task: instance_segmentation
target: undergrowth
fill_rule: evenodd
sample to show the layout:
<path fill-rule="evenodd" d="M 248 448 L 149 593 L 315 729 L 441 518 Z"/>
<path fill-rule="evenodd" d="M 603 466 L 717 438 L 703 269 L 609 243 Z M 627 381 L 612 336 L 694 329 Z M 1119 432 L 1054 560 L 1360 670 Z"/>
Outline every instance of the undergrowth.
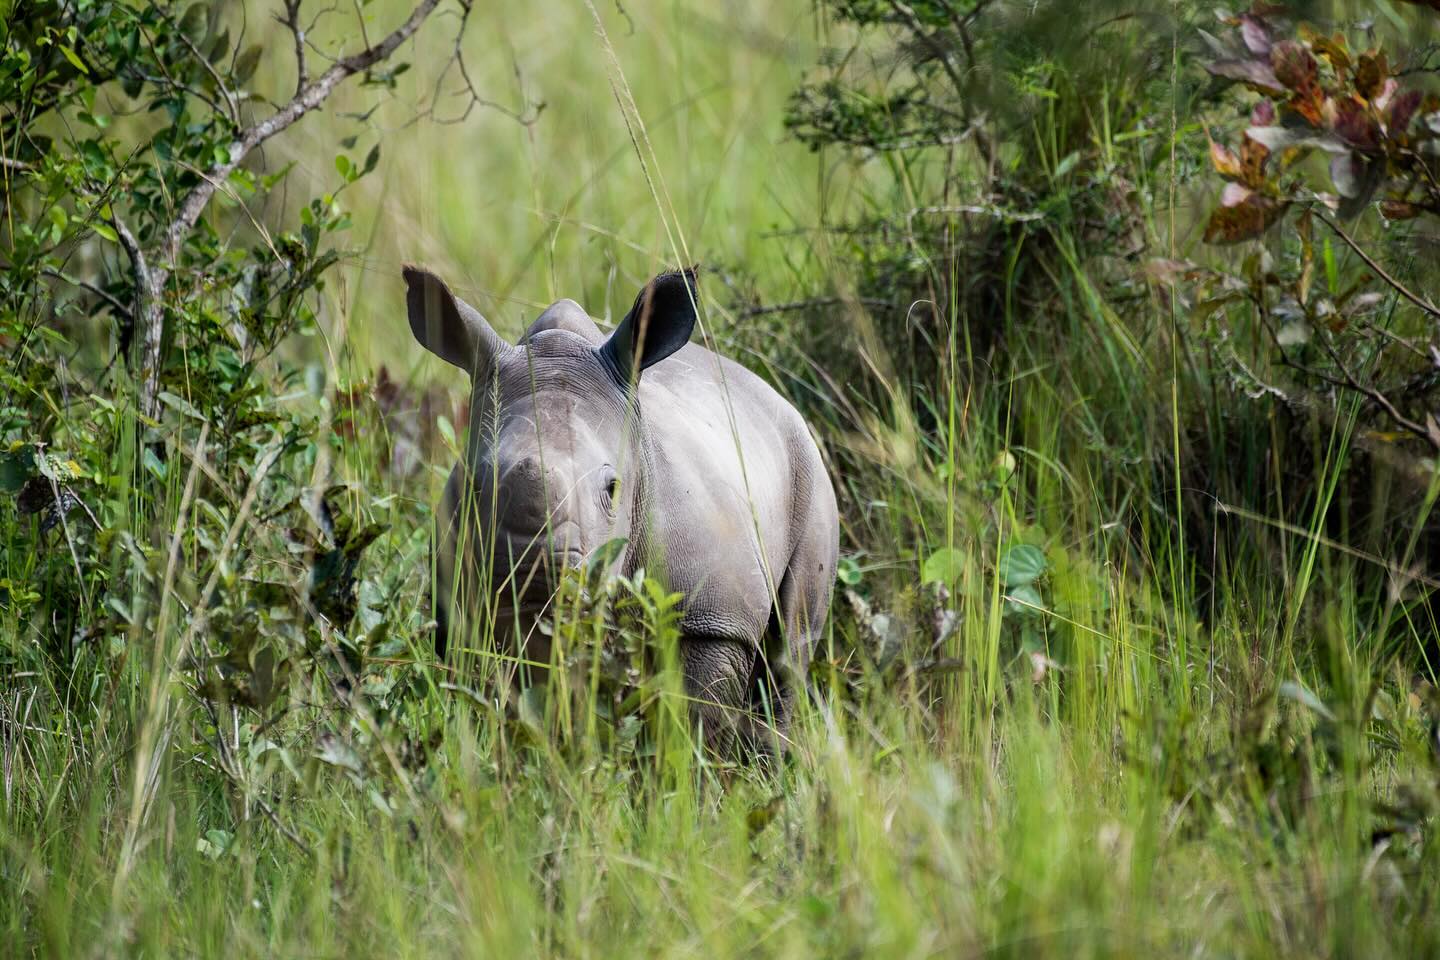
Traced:
<path fill-rule="evenodd" d="M 434 653 L 432 506 L 470 428 L 457 384 L 416 375 L 400 317 L 399 266 L 420 215 L 387 212 L 383 200 L 450 134 L 374 127 L 436 81 L 387 68 L 363 78 L 384 109 L 313 117 L 342 159 L 297 171 L 296 201 L 276 169 L 249 168 L 164 269 L 162 365 L 147 409 L 143 298 L 116 225 L 138 217 L 147 249 L 232 129 L 211 83 L 250 85 L 257 67 L 217 38 L 237 20 L 113 8 L 115 64 L 153 40 L 154 75 L 115 74 L 54 115 L 15 92 L 2 130 L 44 122 L 60 147 L 6 153 L 31 169 L 7 168 L 0 467 L 0 940 L 7 954 L 882 956 L 1426 956 L 1440 953 L 1435 815 L 1440 812 L 1440 697 L 1435 688 L 1431 510 L 1439 485 L 1402 439 L 1377 435 L 1375 406 L 1341 390 L 1299 407 L 1256 388 L 1280 363 L 1246 328 L 1243 297 L 1199 310 L 1183 258 L 1255 277 L 1261 258 L 1302 257 L 1300 238 L 1272 236 L 1237 255 L 1201 248 L 1209 123 L 1238 113 L 1199 62 L 1201 13 L 1180 4 L 1162 19 L 1095 10 L 1088 32 L 1066 29 L 1062 4 L 978 4 L 825 3 L 819 50 L 788 51 L 771 12 L 746 9 L 744 43 L 693 8 L 550 11 L 574 35 L 483 75 L 516 74 L 523 109 L 482 122 L 535 172 L 467 188 L 476 206 L 540 190 L 573 133 L 545 125 L 603 115 L 626 161 L 585 167 L 574 210 L 505 212 L 497 221 L 535 222 L 532 247 L 487 251 L 497 327 L 510 334 L 547 294 L 577 296 L 602 320 L 625 306 L 609 293 L 688 251 L 703 255 L 704 337 L 766 376 L 807 415 L 842 507 L 842 559 L 835 600 L 783 763 L 723 764 L 696 745 L 676 664 L 678 597 L 645 572 L 606 583 L 594 568 L 569 574 L 550 603 L 551 669 L 543 686 L 512 684 L 513 659 L 482 635 L 441 660 Z M 686 161 L 792 165 L 806 174 L 803 195 L 726 181 L 701 210 L 751 211 L 744 238 L 692 228 Z M 736 86 L 764 66 L 786 81 L 759 110 L 743 98 L 706 101 L 683 131 L 663 130 L 655 100 L 684 44 L 700 81 Z M 101 105 L 143 96 L 207 115 L 180 155 L 155 146 L 173 135 Z M 46 55 L 62 85 L 102 66 L 85 44 L 57 29 Z M 1316 288 L 1338 298 L 1368 267 L 1337 245 Z M 450 55 L 453 37 L 421 33 L 406 62 Z M 17 25 L 24 4 L 9 8 L 7 52 L 40 49 Z M 965 146 L 908 143 L 964 130 Z M 56 18 L 98 6 L 39 5 Z M 155 153 L 142 169 L 120 142 Z M 1428 12 L 1390 12 L 1418 30 Z M 1313 14 L 1354 27 L 1346 9 Z"/>

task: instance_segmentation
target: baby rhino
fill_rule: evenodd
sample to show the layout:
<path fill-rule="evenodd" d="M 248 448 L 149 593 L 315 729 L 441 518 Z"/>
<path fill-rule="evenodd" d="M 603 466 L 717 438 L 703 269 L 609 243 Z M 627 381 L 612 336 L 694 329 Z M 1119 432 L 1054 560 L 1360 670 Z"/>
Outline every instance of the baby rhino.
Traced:
<path fill-rule="evenodd" d="M 430 271 L 405 268 L 410 328 L 423 346 L 471 375 L 471 433 L 464 460 L 451 474 L 440 513 L 436 591 L 442 656 L 447 641 L 467 648 L 492 644 L 531 663 L 549 661 L 548 639 L 537 629 L 557 569 L 584 563 L 597 547 L 624 538 L 614 570 L 627 575 L 642 567 L 683 595 L 680 652 L 686 686 L 707 747 L 719 753 L 783 750 L 789 717 L 829 607 L 838 550 L 836 498 L 815 444 L 798 412 L 761 379 L 740 365 L 688 341 L 697 320 L 694 271 L 665 273 L 644 286 L 622 322 L 607 337 L 576 302 L 562 299 L 545 309 L 513 347 Z"/>

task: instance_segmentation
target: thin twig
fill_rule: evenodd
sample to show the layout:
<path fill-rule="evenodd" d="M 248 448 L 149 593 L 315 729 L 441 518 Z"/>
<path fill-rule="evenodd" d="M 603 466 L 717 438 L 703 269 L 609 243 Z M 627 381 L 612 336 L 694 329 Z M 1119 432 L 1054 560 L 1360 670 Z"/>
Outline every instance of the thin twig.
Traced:
<path fill-rule="evenodd" d="M 831 296 L 767 305 L 758 305 L 737 311 L 737 316 L 744 318 L 776 313 L 791 312 L 827 306 L 856 304 L 876 308 L 898 309 L 898 305 L 889 301 L 872 298 L 846 298 L 835 296 Z"/>
<path fill-rule="evenodd" d="M 151 271 L 140 243 L 118 215 L 112 214 L 111 223 L 131 263 L 133 278 L 135 303 L 132 312 L 132 340 L 139 335 L 138 359 L 134 370 L 141 385 L 140 412 L 143 416 L 153 417 L 157 409 L 160 360 L 163 330 L 162 315 L 158 300 L 165 279 Z"/>
<path fill-rule="evenodd" d="M 1384 409 L 1394 422 L 1406 431 L 1428 442 L 1435 451 L 1440 452 L 1440 438 L 1435 431 L 1403 415 L 1389 398 L 1377 388 L 1360 382 L 1352 373 L 1339 354 L 1322 334 L 1319 339 L 1326 353 L 1343 377 L 1343 385 L 1369 399 Z"/>
<path fill-rule="evenodd" d="M 227 160 L 211 167 L 206 177 L 186 195 L 175 218 L 165 232 L 162 252 L 171 267 L 178 260 L 181 244 L 195 225 L 215 191 L 217 184 L 225 181 L 251 150 L 283 131 L 324 102 L 341 82 L 387 58 L 416 31 L 438 4 L 439 0 L 420 0 L 406 21 L 378 43 L 351 56 L 340 59 L 272 116 L 244 130 L 230 146 Z"/>
<path fill-rule="evenodd" d="M 1332 346 L 1324 339 L 1323 335 L 1319 337 L 1322 346 L 1331 360 L 1341 372 L 1341 376 L 1337 377 L 1292 359 L 1279 340 L 1278 335 L 1262 311 L 1261 316 L 1262 322 L 1279 353 L 1281 364 L 1306 376 L 1334 387 L 1346 389 L 1359 394 L 1382 408 L 1389 417 L 1405 432 L 1428 443 L 1435 452 L 1440 452 L 1440 435 L 1406 416 L 1377 388 L 1361 383 L 1348 369 Z"/>
<path fill-rule="evenodd" d="M 237 128 L 241 125 L 237 105 L 237 98 L 226 86 L 223 79 L 210 63 L 206 57 L 182 30 L 176 29 L 174 34 L 179 37 L 185 45 L 210 76 L 220 94 L 223 99 L 231 123 Z"/>
<path fill-rule="evenodd" d="M 1316 209 L 1314 214 L 1343 240 L 1365 263 L 1376 274 L 1403 297 L 1435 319 L 1440 320 L 1440 308 L 1411 291 L 1382 267 L 1339 225 Z"/>
<path fill-rule="evenodd" d="M 460 20 L 450 58 L 436 76 L 430 106 L 416 117 L 430 117 L 434 122 L 444 125 L 455 124 L 465 121 L 477 106 L 494 110 L 505 115 L 523 126 L 529 127 L 535 123 L 546 107 L 546 103 L 529 104 L 524 94 L 524 80 L 517 61 L 514 65 L 514 70 L 524 104 L 521 110 L 515 110 L 481 95 L 473 82 L 464 58 L 463 43 L 466 27 L 473 8 L 473 0 L 460 0 L 461 11 Z M 468 95 L 468 100 L 463 110 L 453 117 L 443 118 L 436 115 L 441 99 L 441 89 L 452 65 L 457 67 L 464 85 L 464 93 Z"/>
<path fill-rule="evenodd" d="M 174 218 L 163 232 L 156 264 L 148 264 L 136 240 L 117 220 L 113 221 L 136 275 L 136 307 L 134 311 L 141 341 L 141 356 L 138 370 L 140 385 L 139 405 L 143 414 L 153 416 L 157 410 L 163 325 L 160 297 L 170 274 L 179 262 L 181 249 L 217 189 L 243 161 L 250 152 L 321 105 L 341 82 L 388 58 L 403 43 L 412 36 L 438 4 L 439 0 L 421 0 L 403 23 L 378 43 L 335 62 L 315 81 L 298 90 L 295 97 L 268 118 L 241 131 L 229 147 L 226 160 L 211 167 L 183 199 Z"/>
<path fill-rule="evenodd" d="M 149 33 L 141 27 L 139 31 L 149 48 L 155 64 L 161 72 L 162 76 L 158 77 L 146 74 L 141 74 L 147 81 L 168 86 L 172 89 L 181 91 L 204 102 L 218 115 L 233 111 L 233 104 L 228 103 L 228 94 L 224 87 L 220 87 L 221 94 L 226 97 L 228 110 L 222 110 L 220 106 L 202 90 L 181 82 L 173 78 L 167 68 L 164 60 Z M 238 128 L 238 117 L 231 116 L 232 121 Z M 191 44 L 191 49 L 196 51 L 198 59 L 205 60 Z M 206 68 L 210 69 L 207 61 Z"/>
<path fill-rule="evenodd" d="M 299 95 L 305 88 L 309 81 L 305 50 L 306 42 L 306 30 L 299 24 L 300 0 L 285 0 L 286 17 L 281 20 L 292 33 L 294 44 L 297 73 L 296 94 Z"/>
<path fill-rule="evenodd" d="M 1010 222 L 1031 222 L 1045 219 L 1045 214 L 1037 212 L 1016 212 L 1006 210 L 994 205 L 970 204 L 940 205 L 913 208 L 906 213 L 907 226 L 918 215 L 963 214 L 987 216 Z"/>
<path fill-rule="evenodd" d="M 126 306 L 115 296 L 92 282 L 70 276 L 57 269 L 47 267 L 42 272 L 46 275 L 81 288 L 105 301 L 110 307 L 128 318 L 133 318 L 133 314 L 130 308 Z"/>

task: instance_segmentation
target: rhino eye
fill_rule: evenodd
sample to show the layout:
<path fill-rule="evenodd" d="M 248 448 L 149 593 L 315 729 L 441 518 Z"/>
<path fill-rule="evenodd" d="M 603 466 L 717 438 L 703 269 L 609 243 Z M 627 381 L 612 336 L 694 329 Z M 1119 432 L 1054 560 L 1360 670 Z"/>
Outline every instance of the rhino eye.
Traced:
<path fill-rule="evenodd" d="M 607 503 L 613 503 L 619 495 L 620 478 L 613 472 L 609 472 L 606 477 L 604 489 L 605 496 Z"/>

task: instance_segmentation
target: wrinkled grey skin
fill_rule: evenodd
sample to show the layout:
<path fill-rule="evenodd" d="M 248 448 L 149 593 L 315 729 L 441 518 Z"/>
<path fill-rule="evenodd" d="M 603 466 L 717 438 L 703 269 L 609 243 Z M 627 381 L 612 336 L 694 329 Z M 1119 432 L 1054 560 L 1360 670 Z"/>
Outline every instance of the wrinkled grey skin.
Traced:
<path fill-rule="evenodd" d="M 627 317 L 608 338 L 577 303 L 562 299 L 545 310 L 513 347 L 431 273 L 407 267 L 409 320 L 418 342 L 472 375 L 471 439 L 465 460 L 453 470 L 441 509 L 436 591 L 442 643 L 466 646 L 489 631 L 529 661 L 549 662 L 548 644 L 534 622 L 549 592 L 546 575 L 562 564 L 576 565 L 613 538 L 627 538 L 615 569 L 628 575 L 642 566 L 682 594 L 681 653 L 686 685 L 711 750 L 781 751 L 793 702 L 828 612 L 838 552 L 838 518 L 834 493 L 814 441 L 796 410 L 750 370 L 687 341 L 696 321 L 692 272 L 665 274 L 644 287 Z"/>

